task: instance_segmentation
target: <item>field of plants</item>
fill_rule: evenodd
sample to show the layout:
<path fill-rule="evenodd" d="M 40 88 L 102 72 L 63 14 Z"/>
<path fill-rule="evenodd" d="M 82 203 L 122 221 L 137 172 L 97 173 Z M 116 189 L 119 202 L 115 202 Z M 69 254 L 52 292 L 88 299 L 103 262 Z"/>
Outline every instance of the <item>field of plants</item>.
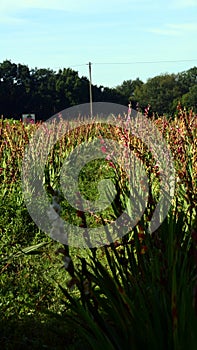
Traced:
<path fill-rule="evenodd" d="M 109 350 L 144 349 L 195 350 L 197 346 L 197 117 L 193 111 L 184 109 L 179 105 L 176 113 L 172 118 L 143 116 L 151 121 L 165 140 L 173 158 L 175 170 L 175 190 L 167 216 L 154 232 L 150 232 L 149 225 L 159 199 L 162 173 L 160 161 L 156 160 L 147 145 L 138 137 L 118 126 L 101 123 L 85 125 L 81 125 L 64 134 L 49 152 L 41 181 L 51 203 L 55 200 L 61 216 L 66 222 L 82 228 L 94 228 L 104 227 L 106 238 L 105 244 L 86 248 L 74 247 L 55 241 L 51 237 L 59 235 L 57 231 L 47 235 L 34 223 L 27 209 L 23 191 L 25 186 L 29 185 L 28 178 L 21 183 L 22 162 L 26 147 L 38 128 L 42 127 L 41 123 L 27 125 L 22 122 L 9 119 L 0 119 L 0 349 L 103 349 Z M 94 140 L 98 140 L 103 158 L 90 160 L 79 173 L 79 190 L 87 200 L 92 201 L 99 199 L 98 183 L 105 179 L 111 180 L 116 192 L 111 205 L 101 212 L 84 212 L 82 207 L 75 209 L 59 191 L 60 187 L 61 170 L 65 157 L 79 145 L 87 144 Z M 148 194 L 146 208 L 134 226 L 126 220 L 120 224 L 127 228 L 127 234 L 120 236 L 120 226 L 114 226 L 115 236 L 111 237 L 107 224 L 112 224 L 125 210 L 131 190 L 127 172 L 131 165 L 126 163 L 128 149 L 143 165 L 148 184 Z M 107 138 L 124 147 L 126 153 L 115 162 L 105 143 Z M 52 125 L 52 133 L 46 130 L 44 144 L 49 145 L 54 135 L 68 129 L 67 122 L 60 119 L 59 123 Z M 133 204 L 142 198 L 145 184 L 141 180 L 141 186 L 138 190 L 138 196 L 133 189 Z M 43 147 L 43 136 L 37 142 L 34 155 L 38 154 Z M 133 182 L 136 189 L 139 176 L 136 172 Z M 28 192 L 34 194 L 33 181 Z M 83 237 L 86 244 L 91 237 L 87 235 Z M 106 192 L 111 197 L 111 189 L 109 185 Z M 139 212 L 137 205 L 129 209 Z M 79 156 L 78 167 L 83 163 Z M 64 182 L 69 181 L 65 173 Z"/>

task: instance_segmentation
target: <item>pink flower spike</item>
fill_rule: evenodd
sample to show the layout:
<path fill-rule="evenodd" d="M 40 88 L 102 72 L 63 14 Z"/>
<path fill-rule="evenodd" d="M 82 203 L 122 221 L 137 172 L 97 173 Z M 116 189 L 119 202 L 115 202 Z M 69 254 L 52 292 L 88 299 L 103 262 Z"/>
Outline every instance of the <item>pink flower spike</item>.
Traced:
<path fill-rule="evenodd" d="M 113 162 L 109 162 L 109 165 L 113 168 L 115 168 L 115 166 Z"/>
<path fill-rule="evenodd" d="M 130 118 L 132 109 L 131 108 L 131 103 L 129 103 L 128 108 L 127 122 L 128 120 L 129 122 Z"/>
<path fill-rule="evenodd" d="M 102 152 L 105 153 L 107 152 L 107 148 L 104 146 L 102 146 L 101 149 Z"/>
<path fill-rule="evenodd" d="M 106 157 L 107 158 L 105 159 L 109 161 L 111 159 L 111 155 L 107 155 Z"/>

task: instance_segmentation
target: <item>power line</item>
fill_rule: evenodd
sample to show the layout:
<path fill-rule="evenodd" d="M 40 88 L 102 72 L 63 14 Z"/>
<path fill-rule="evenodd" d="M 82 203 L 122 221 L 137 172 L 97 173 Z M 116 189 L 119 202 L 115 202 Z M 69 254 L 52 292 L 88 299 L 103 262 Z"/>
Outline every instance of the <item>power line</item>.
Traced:
<path fill-rule="evenodd" d="M 100 62 L 96 63 L 96 62 L 92 64 L 99 65 L 122 65 L 139 64 L 146 64 L 163 63 L 169 63 L 184 62 L 188 62 L 197 61 L 197 59 L 187 59 L 183 60 L 168 60 L 152 61 L 141 61 L 125 62 Z"/>
<path fill-rule="evenodd" d="M 73 65 L 70 67 L 76 67 L 89 65 L 89 63 L 83 63 L 85 64 L 79 64 Z"/>
<path fill-rule="evenodd" d="M 87 63 L 83 63 L 85 64 L 77 64 L 69 66 L 69 68 L 80 67 L 81 66 L 85 66 L 89 64 Z M 66 67 L 61 68 L 63 67 L 54 67 L 54 69 L 63 69 Z"/>
<path fill-rule="evenodd" d="M 167 60 L 149 61 L 141 61 L 123 62 L 93 62 L 90 64 L 95 65 L 126 65 L 143 64 L 152 64 L 169 63 L 173 63 L 190 62 L 197 62 L 197 58 L 193 58 L 195 59 L 187 59 L 171 60 Z M 85 66 L 89 65 L 89 63 L 81 63 L 83 64 L 78 63 L 80 64 L 69 65 L 69 68 L 74 68 L 78 67 Z M 54 67 L 54 69 L 64 69 L 61 67 Z"/>

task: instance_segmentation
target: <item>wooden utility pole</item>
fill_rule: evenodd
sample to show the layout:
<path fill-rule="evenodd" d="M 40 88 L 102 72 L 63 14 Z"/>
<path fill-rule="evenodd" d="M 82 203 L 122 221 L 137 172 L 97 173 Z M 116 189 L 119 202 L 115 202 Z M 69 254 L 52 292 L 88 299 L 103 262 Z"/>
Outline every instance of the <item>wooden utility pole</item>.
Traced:
<path fill-rule="evenodd" d="M 92 80 L 91 71 L 91 67 L 92 63 L 90 61 L 89 64 L 89 87 L 90 103 L 90 116 L 92 119 L 93 115 L 93 108 L 92 93 Z"/>

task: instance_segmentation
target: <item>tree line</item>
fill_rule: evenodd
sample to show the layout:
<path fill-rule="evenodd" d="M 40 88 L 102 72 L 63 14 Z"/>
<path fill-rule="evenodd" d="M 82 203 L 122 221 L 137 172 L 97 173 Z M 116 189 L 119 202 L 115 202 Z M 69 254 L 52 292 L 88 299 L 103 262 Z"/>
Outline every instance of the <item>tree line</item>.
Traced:
<path fill-rule="evenodd" d="M 57 72 L 51 69 L 39 68 L 29 69 L 28 65 L 12 63 L 10 60 L 5 60 L 0 65 L 0 114 L 7 118 L 11 118 L 20 119 L 22 114 L 31 113 L 36 114 L 36 120 L 45 120 L 64 109 L 75 105 L 89 102 L 89 80 L 85 77 L 79 77 L 78 72 L 69 68 L 59 69 Z M 192 68 L 179 74 L 164 74 L 148 79 L 146 84 L 138 78 L 134 80 L 126 80 L 120 85 L 114 88 L 92 85 L 93 102 L 111 102 L 126 105 L 131 102 L 133 109 L 138 108 L 142 110 L 149 104 L 151 106 L 150 110 L 160 115 L 165 114 L 171 115 L 176 108 L 178 102 L 187 107 L 197 110 L 197 67 Z"/>

